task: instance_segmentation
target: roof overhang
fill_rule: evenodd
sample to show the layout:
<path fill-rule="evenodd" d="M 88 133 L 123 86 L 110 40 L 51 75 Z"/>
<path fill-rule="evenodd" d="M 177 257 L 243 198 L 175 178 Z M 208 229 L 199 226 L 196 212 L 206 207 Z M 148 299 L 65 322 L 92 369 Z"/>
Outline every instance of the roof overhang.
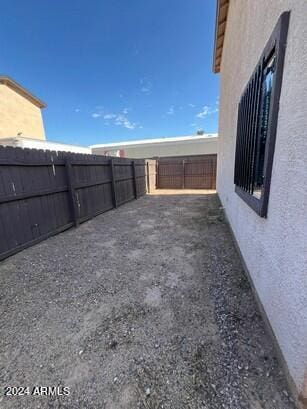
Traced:
<path fill-rule="evenodd" d="M 222 56 L 224 40 L 225 33 L 229 6 L 230 0 L 217 0 L 216 10 L 216 14 L 215 37 L 214 44 L 213 67 L 213 73 L 220 73 L 220 68 Z"/>
<path fill-rule="evenodd" d="M 46 104 L 38 98 L 36 97 L 23 87 L 15 81 L 9 77 L 7 76 L 0 76 L 0 84 L 3 84 L 9 87 L 22 96 L 27 99 L 35 105 L 41 109 L 46 107 Z"/>

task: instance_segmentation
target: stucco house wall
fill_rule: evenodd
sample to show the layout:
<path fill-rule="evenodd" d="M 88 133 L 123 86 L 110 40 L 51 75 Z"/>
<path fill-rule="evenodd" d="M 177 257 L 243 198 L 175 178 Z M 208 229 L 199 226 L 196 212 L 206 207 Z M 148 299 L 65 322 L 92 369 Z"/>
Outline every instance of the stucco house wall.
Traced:
<path fill-rule="evenodd" d="M 220 72 L 221 79 L 217 187 L 219 195 L 247 268 L 270 323 L 292 378 L 298 390 L 302 391 L 304 374 L 307 368 L 307 201 L 306 191 L 307 169 L 307 0 L 230 0 Z M 238 101 L 275 26 L 281 13 L 288 10 L 291 12 L 282 84 L 276 141 L 267 218 L 260 218 L 235 192 L 233 184 Z"/>
<path fill-rule="evenodd" d="M 4 138 L 17 136 L 21 132 L 23 137 L 26 137 L 45 140 L 45 135 L 42 116 L 41 109 L 26 98 L 5 84 L 0 84 L 0 138 Z"/>

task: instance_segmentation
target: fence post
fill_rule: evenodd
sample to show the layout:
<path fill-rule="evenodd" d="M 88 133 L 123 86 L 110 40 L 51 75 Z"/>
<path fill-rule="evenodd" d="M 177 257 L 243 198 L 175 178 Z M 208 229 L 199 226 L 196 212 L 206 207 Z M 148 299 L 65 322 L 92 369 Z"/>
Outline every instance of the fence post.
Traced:
<path fill-rule="evenodd" d="M 71 209 L 73 220 L 75 226 L 76 228 L 79 224 L 78 215 L 78 207 L 77 203 L 76 192 L 74 187 L 73 178 L 72 167 L 71 160 L 69 156 L 68 155 L 65 159 L 65 165 L 67 177 L 68 190 L 69 200 L 70 198 Z"/>
<path fill-rule="evenodd" d="M 149 162 L 147 161 L 146 163 L 147 167 L 147 191 L 149 194 L 151 190 L 150 183 L 150 176 L 149 172 L 150 172 Z"/>
<path fill-rule="evenodd" d="M 133 178 L 134 187 L 134 191 L 135 199 L 138 199 L 137 185 L 136 178 L 136 174 L 135 161 L 132 161 Z"/>
<path fill-rule="evenodd" d="M 116 188 L 116 182 L 114 169 L 114 165 L 113 158 L 111 158 L 110 161 L 111 178 L 112 196 L 112 200 L 114 208 L 117 208 Z"/>
<path fill-rule="evenodd" d="M 185 160 L 182 160 L 183 173 L 182 188 L 185 189 Z"/>

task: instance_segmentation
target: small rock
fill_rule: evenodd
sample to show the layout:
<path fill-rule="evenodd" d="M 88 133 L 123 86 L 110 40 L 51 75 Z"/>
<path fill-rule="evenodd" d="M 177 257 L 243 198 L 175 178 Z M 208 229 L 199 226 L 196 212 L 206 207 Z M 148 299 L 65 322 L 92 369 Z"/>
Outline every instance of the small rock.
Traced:
<path fill-rule="evenodd" d="M 117 376 L 116 378 L 115 376 L 113 380 L 114 382 L 115 384 L 118 380 Z"/>
<path fill-rule="evenodd" d="M 109 344 L 109 345 L 111 349 L 115 349 L 117 347 L 118 343 L 116 340 L 112 340 Z"/>
<path fill-rule="evenodd" d="M 146 396 L 150 396 L 151 393 L 150 388 L 146 388 L 145 392 Z"/>
<path fill-rule="evenodd" d="M 85 351 L 81 350 L 79 351 L 79 355 L 80 355 Z"/>

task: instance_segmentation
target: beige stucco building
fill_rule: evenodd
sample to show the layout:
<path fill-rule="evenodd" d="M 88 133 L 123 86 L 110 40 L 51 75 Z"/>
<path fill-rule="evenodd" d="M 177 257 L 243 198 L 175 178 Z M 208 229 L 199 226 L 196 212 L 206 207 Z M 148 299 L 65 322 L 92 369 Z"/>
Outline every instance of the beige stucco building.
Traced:
<path fill-rule="evenodd" d="M 136 141 L 129 141 L 116 143 L 100 144 L 90 146 L 93 154 L 125 157 L 132 158 L 151 158 L 175 156 L 213 154 L 217 154 L 217 144 L 218 138 L 217 134 L 205 134 L 203 135 L 193 135 L 177 137 L 171 137 L 152 139 L 148 139 Z"/>
<path fill-rule="evenodd" d="M 45 140 L 45 134 L 41 110 L 46 106 L 43 102 L 33 95 L 27 90 L 10 78 L 6 76 L 0 76 L 0 139 L 21 136 L 25 138 L 30 138 L 34 139 Z"/>
<path fill-rule="evenodd" d="M 218 157 L 217 190 L 262 311 L 268 322 L 279 349 L 281 358 L 288 372 L 288 378 L 296 395 L 300 395 L 300 401 L 307 405 L 307 203 L 306 189 L 307 169 L 307 0 L 218 0 L 213 70 L 221 75 Z"/>

